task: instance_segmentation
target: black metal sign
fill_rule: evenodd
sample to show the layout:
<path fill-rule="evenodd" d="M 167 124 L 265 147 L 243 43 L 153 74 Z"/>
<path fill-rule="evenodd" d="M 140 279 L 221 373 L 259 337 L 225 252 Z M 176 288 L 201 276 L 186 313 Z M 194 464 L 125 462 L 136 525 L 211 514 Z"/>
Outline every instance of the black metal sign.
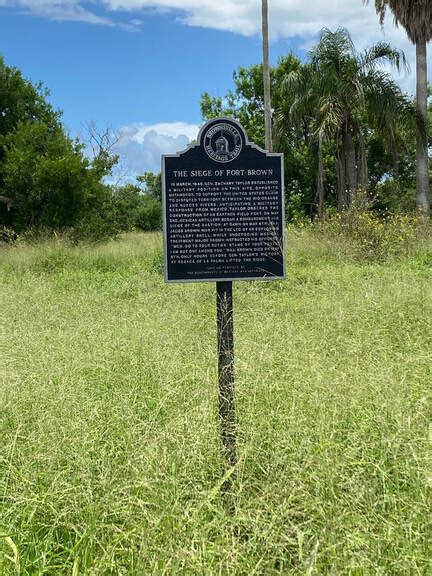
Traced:
<path fill-rule="evenodd" d="M 200 131 L 197 142 L 179 154 L 163 156 L 162 166 L 163 178 L 165 277 L 167 282 L 273 279 L 285 278 L 283 170 L 282 154 L 267 153 L 249 141 L 243 127 L 233 119 L 217 118 L 206 123 Z"/>

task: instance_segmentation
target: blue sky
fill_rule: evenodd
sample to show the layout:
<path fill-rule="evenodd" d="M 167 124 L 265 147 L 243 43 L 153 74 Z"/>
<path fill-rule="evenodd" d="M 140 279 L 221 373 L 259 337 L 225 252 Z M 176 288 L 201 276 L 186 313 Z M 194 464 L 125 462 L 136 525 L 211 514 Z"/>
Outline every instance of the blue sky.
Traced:
<path fill-rule="evenodd" d="M 118 151 L 122 157 L 119 175 L 141 173 L 146 170 L 158 170 L 161 154 L 181 150 L 195 134 L 201 121 L 199 106 L 200 95 L 205 91 L 222 96 L 232 85 L 232 74 L 236 68 L 259 62 L 261 58 L 260 21 L 260 0 L 49 0 L 0 0 L 0 51 L 8 64 L 19 67 L 27 78 L 44 83 L 51 92 L 51 102 L 64 112 L 64 122 L 71 135 L 84 134 L 83 123 L 93 121 L 101 130 L 110 127 L 120 136 Z M 394 27 L 390 18 L 382 31 L 372 7 L 364 7 L 361 0 L 270 0 L 271 62 L 290 51 L 303 58 L 323 27 L 347 26 L 359 48 L 383 39 L 406 51 L 410 63 L 414 62 L 414 51 L 403 31 Z M 413 74 L 399 78 L 404 90 L 413 91 Z"/>

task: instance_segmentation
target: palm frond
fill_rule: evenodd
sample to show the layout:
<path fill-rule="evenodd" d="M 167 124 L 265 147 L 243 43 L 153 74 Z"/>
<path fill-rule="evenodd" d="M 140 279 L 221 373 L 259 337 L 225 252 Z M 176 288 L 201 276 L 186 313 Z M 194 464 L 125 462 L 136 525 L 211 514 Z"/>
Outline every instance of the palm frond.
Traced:
<path fill-rule="evenodd" d="M 386 14 L 387 8 L 390 8 L 393 15 L 395 24 L 397 25 L 401 24 L 406 31 L 409 38 L 413 43 L 422 42 L 429 42 L 432 38 L 432 4 L 431 0 L 375 0 L 375 9 L 380 18 L 380 23 L 383 24 Z M 367 4 L 370 0 L 362 0 Z"/>
<path fill-rule="evenodd" d="M 315 136 L 326 134 L 329 138 L 338 131 L 346 116 L 345 111 L 340 102 L 330 96 L 320 98 L 319 104 L 318 115 L 316 121 Z"/>
<path fill-rule="evenodd" d="M 365 50 L 359 57 L 359 61 L 362 68 L 367 71 L 373 70 L 385 63 L 389 63 L 399 71 L 403 68 L 407 72 L 409 72 L 409 67 L 404 52 L 393 48 L 391 45 L 385 42 L 378 42 L 370 48 Z"/>

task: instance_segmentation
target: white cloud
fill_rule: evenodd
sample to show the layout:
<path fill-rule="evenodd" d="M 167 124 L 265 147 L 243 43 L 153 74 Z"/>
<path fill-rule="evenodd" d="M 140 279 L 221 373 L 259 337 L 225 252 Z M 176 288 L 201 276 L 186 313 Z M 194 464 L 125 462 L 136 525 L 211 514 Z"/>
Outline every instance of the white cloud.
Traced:
<path fill-rule="evenodd" d="M 248 36 L 259 35 L 261 27 L 261 0 L 0 0 L 0 5 L 7 5 L 23 9 L 27 12 L 59 20 L 78 20 L 96 24 L 117 25 L 127 30 L 138 30 L 146 13 L 152 12 L 173 13 L 178 20 L 186 25 L 223 30 Z M 304 48 L 312 46 L 322 28 L 327 27 L 333 29 L 342 26 L 348 28 L 357 46 L 363 48 L 379 40 L 385 40 L 405 51 L 412 70 L 409 78 L 399 78 L 404 88 L 413 91 L 415 52 L 403 29 L 394 27 L 390 13 L 386 20 L 384 31 L 380 27 L 373 0 L 366 7 L 361 0 L 269 0 L 270 34 L 273 40 L 280 38 L 299 38 Z M 129 22 L 120 21 L 119 16 L 120 11 L 130 16 Z"/>
<path fill-rule="evenodd" d="M 0 0 L 0 5 L 17 7 L 26 13 L 45 17 L 53 20 L 62 21 L 77 21 L 100 25 L 115 26 L 115 23 L 107 16 L 100 16 L 84 7 L 82 0 Z"/>
<path fill-rule="evenodd" d="M 230 31 L 246 35 L 252 35 L 260 30 L 259 18 L 261 13 L 260 8 L 261 0 L 139 0 L 101 0 L 107 9 L 113 11 L 136 11 L 154 8 L 177 12 L 181 21 L 189 25 Z"/>
<path fill-rule="evenodd" d="M 156 10 L 163 13 L 174 12 L 181 21 L 187 25 L 224 30 L 246 35 L 259 34 L 261 29 L 261 0 L 81 0 L 0 0 L 0 4 L 13 6 L 51 17 L 62 13 L 71 17 L 92 14 L 96 19 L 110 23 L 112 22 L 108 15 L 117 12 L 132 13 L 137 21 L 147 12 Z M 362 0 L 309 0 L 270 0 L 269 5 L 271 34 L 274 39 L 280 37 L 298 37 L 307 39 L 315 36 L 322 27 L 326 26 L 330 28 L 345 26 L 351 30 L 354 36 L 370 42 L 382 36 L 372 0 L 369 6 L 364 6 Z M 404 30 L 397 30 L 393 25 L 389 14 L 386 28 L 391 37 L 401 39 L 405 38 Z M 97 16 L 90 11 L 91 7 L 106 10 L 107 17 Z"/>
<path fill-rule="evenodd" d="M 29 13 L 57 20 L 74 20 L 103 25 L 114 26 L 133 31 L 141 28 L 146 14 L 153 13 L 171 14 L 184 25 L 222 30 L 247 36 L 259 36 L 261 29 L 261 0 L 0 0 L 0 6 L 11 6 Z M 363 49 L 377 41 L 386 41 L 405 52 L 412 72 L 408 75 L 404 74 L 396 78 L 405 90 L 414 94 L 415 50 L 402 28 L 396 28 L 389 13 L 383 30 L 374 9 L 374 0 L 364 7 L 362 0 L 269 0 L 270 36 L 272 40 L 296 38 L 304 49 L 312 48 L 323 26 L 332 29 L 343 26 L 349 30 L 358 49 Z M 117 151 L 124 160 L 130 174 L 142 173 L 147 170 L 158 171 L 160 167 L 160 155 L 166 153 L 174 153 L 184 148 L 197 135 L 198 126 L 179 122 L 150 125 L 134 124 L 121 128 Z"/>
<path fill-rule="evenodd" d="M 269 0 L 270 35 L 272 40 L 283 38 L 299 38 L 303 48 L 308 49 L 314 44 L 321 29 L 325 27 L 332 29 L 345 26 L 350 32 L 357 47 L 362 49 L 378 41 L 386 41 L 405 52 L 412 72 L 408 77 L 404 74 L 398 79 L 404 88 L 413 92 L 414 88 L 415 49 L 407 37 L 403 29 L 394 26 L 391 14 L 386 18 L 384 29 L 380 26 L 378 17 L 375 12 L 373 0 L 366 7 L 361 0 L 278 0 Z M 261 0 L 101 0 L 109 12 L 124 11 L 143 12 L 151 8 L 160 8 L 174 13 L 181 22 L 187 25 L 223 30 L 248 36 L 259 35 L 261 30 Z"/>
<path fill-rule="evenodd" d="M 141 174 L 146 171 L 158 172 L 161 168 L 161 155 L 176 153 L 186 148 L 191 141 L 196 138 L 199 129 L 197 125 L 180 122 L 147 125 L 139 123 L 124 126 L 118 130 L 119 139 L 115 147 L 115 152 L 120 155 L 123 166 L 128 175 Z"/>
<path fill-rule="evenodd" d="M 186 136 L 190 140 L 196 138 L 198 130 L 198 125 L 190 124 L 183 122 L 172 122 L 170 123 L 160 123 L 152 125 L 138 124 L 129 125 L 125 129 L 134 131 L 134 139 L 138 142 L 142 143 L 146 136 L 150 131 L 154 131 L 162 136 L 170 138 L 175 138 L 179 136 Z"/>

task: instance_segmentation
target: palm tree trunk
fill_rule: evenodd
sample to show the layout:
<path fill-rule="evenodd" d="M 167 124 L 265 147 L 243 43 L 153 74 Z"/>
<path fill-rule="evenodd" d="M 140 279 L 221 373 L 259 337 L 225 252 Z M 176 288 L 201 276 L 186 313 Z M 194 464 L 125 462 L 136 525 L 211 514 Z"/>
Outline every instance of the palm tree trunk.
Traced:
<path fill-rule="evenodd" d="M 264 105 L 265 127 L 265 148 L 272 153 L 273 148 L 272 145 L 272 130 L 271 107 L 270 82 L 269 51 L 268 24 L 268 0 L 262 0 L 262 29 L 263 51 L 263 69 L 264 91 Z"/>
<path fill-rule="evenodd" d="M 366 190 L 368 183 L 368 170 L 366 152 L 366 147 L 364 139 L 362 134 L 360 135 L 359 157 L 357 167 L 358 165 L 358 185 L 364 190 Z"/>
<path fill-rule="evenodd" d="M 321 221 L 324 217 L 324 170 L 323 166 L 322 145 L 322 137 L 321 132 L 318 137 L 318 158 L 317 181 L 317 185 L 318 207 L 318 216 Z"/>
<path fill-rule="evenodd" d="M 336 157 L 336 174 L 337 188 L 338 210 L 340 211 L 344 210 L 347 206 L 345 194 L 345 176 L 344 163 L 341 156 L 340 152 L 337 152 Z"/>
<path fill-rule="evenodd" d="M 352 135 L 348 129 L 344 136 L 344 147 L 346 167 L 346 180 L 348 192 L 348 203 L 350 207 L 353 202 L 355 197 L 355 193 L 357 188 L 357 177 L 356 158 L 354 144 L 353 140 Z"/>
<path fill-rule="evenodd" d="M 417 195 L 416 202 L 418 211 L 422 214 L 428 216 L 430 213 L 429 190 L 428 157 L 427 135 L 419 132 L 417 136 L 416 171 L 416 179 Z M 427 45 L 426 41 L 418 41 L 416 44 L 416 68 L 417 74 L 416 78 L 417 84 L 417 107 L 418 111 L 423 118 L 426 126 L 427 116 Z"/>

